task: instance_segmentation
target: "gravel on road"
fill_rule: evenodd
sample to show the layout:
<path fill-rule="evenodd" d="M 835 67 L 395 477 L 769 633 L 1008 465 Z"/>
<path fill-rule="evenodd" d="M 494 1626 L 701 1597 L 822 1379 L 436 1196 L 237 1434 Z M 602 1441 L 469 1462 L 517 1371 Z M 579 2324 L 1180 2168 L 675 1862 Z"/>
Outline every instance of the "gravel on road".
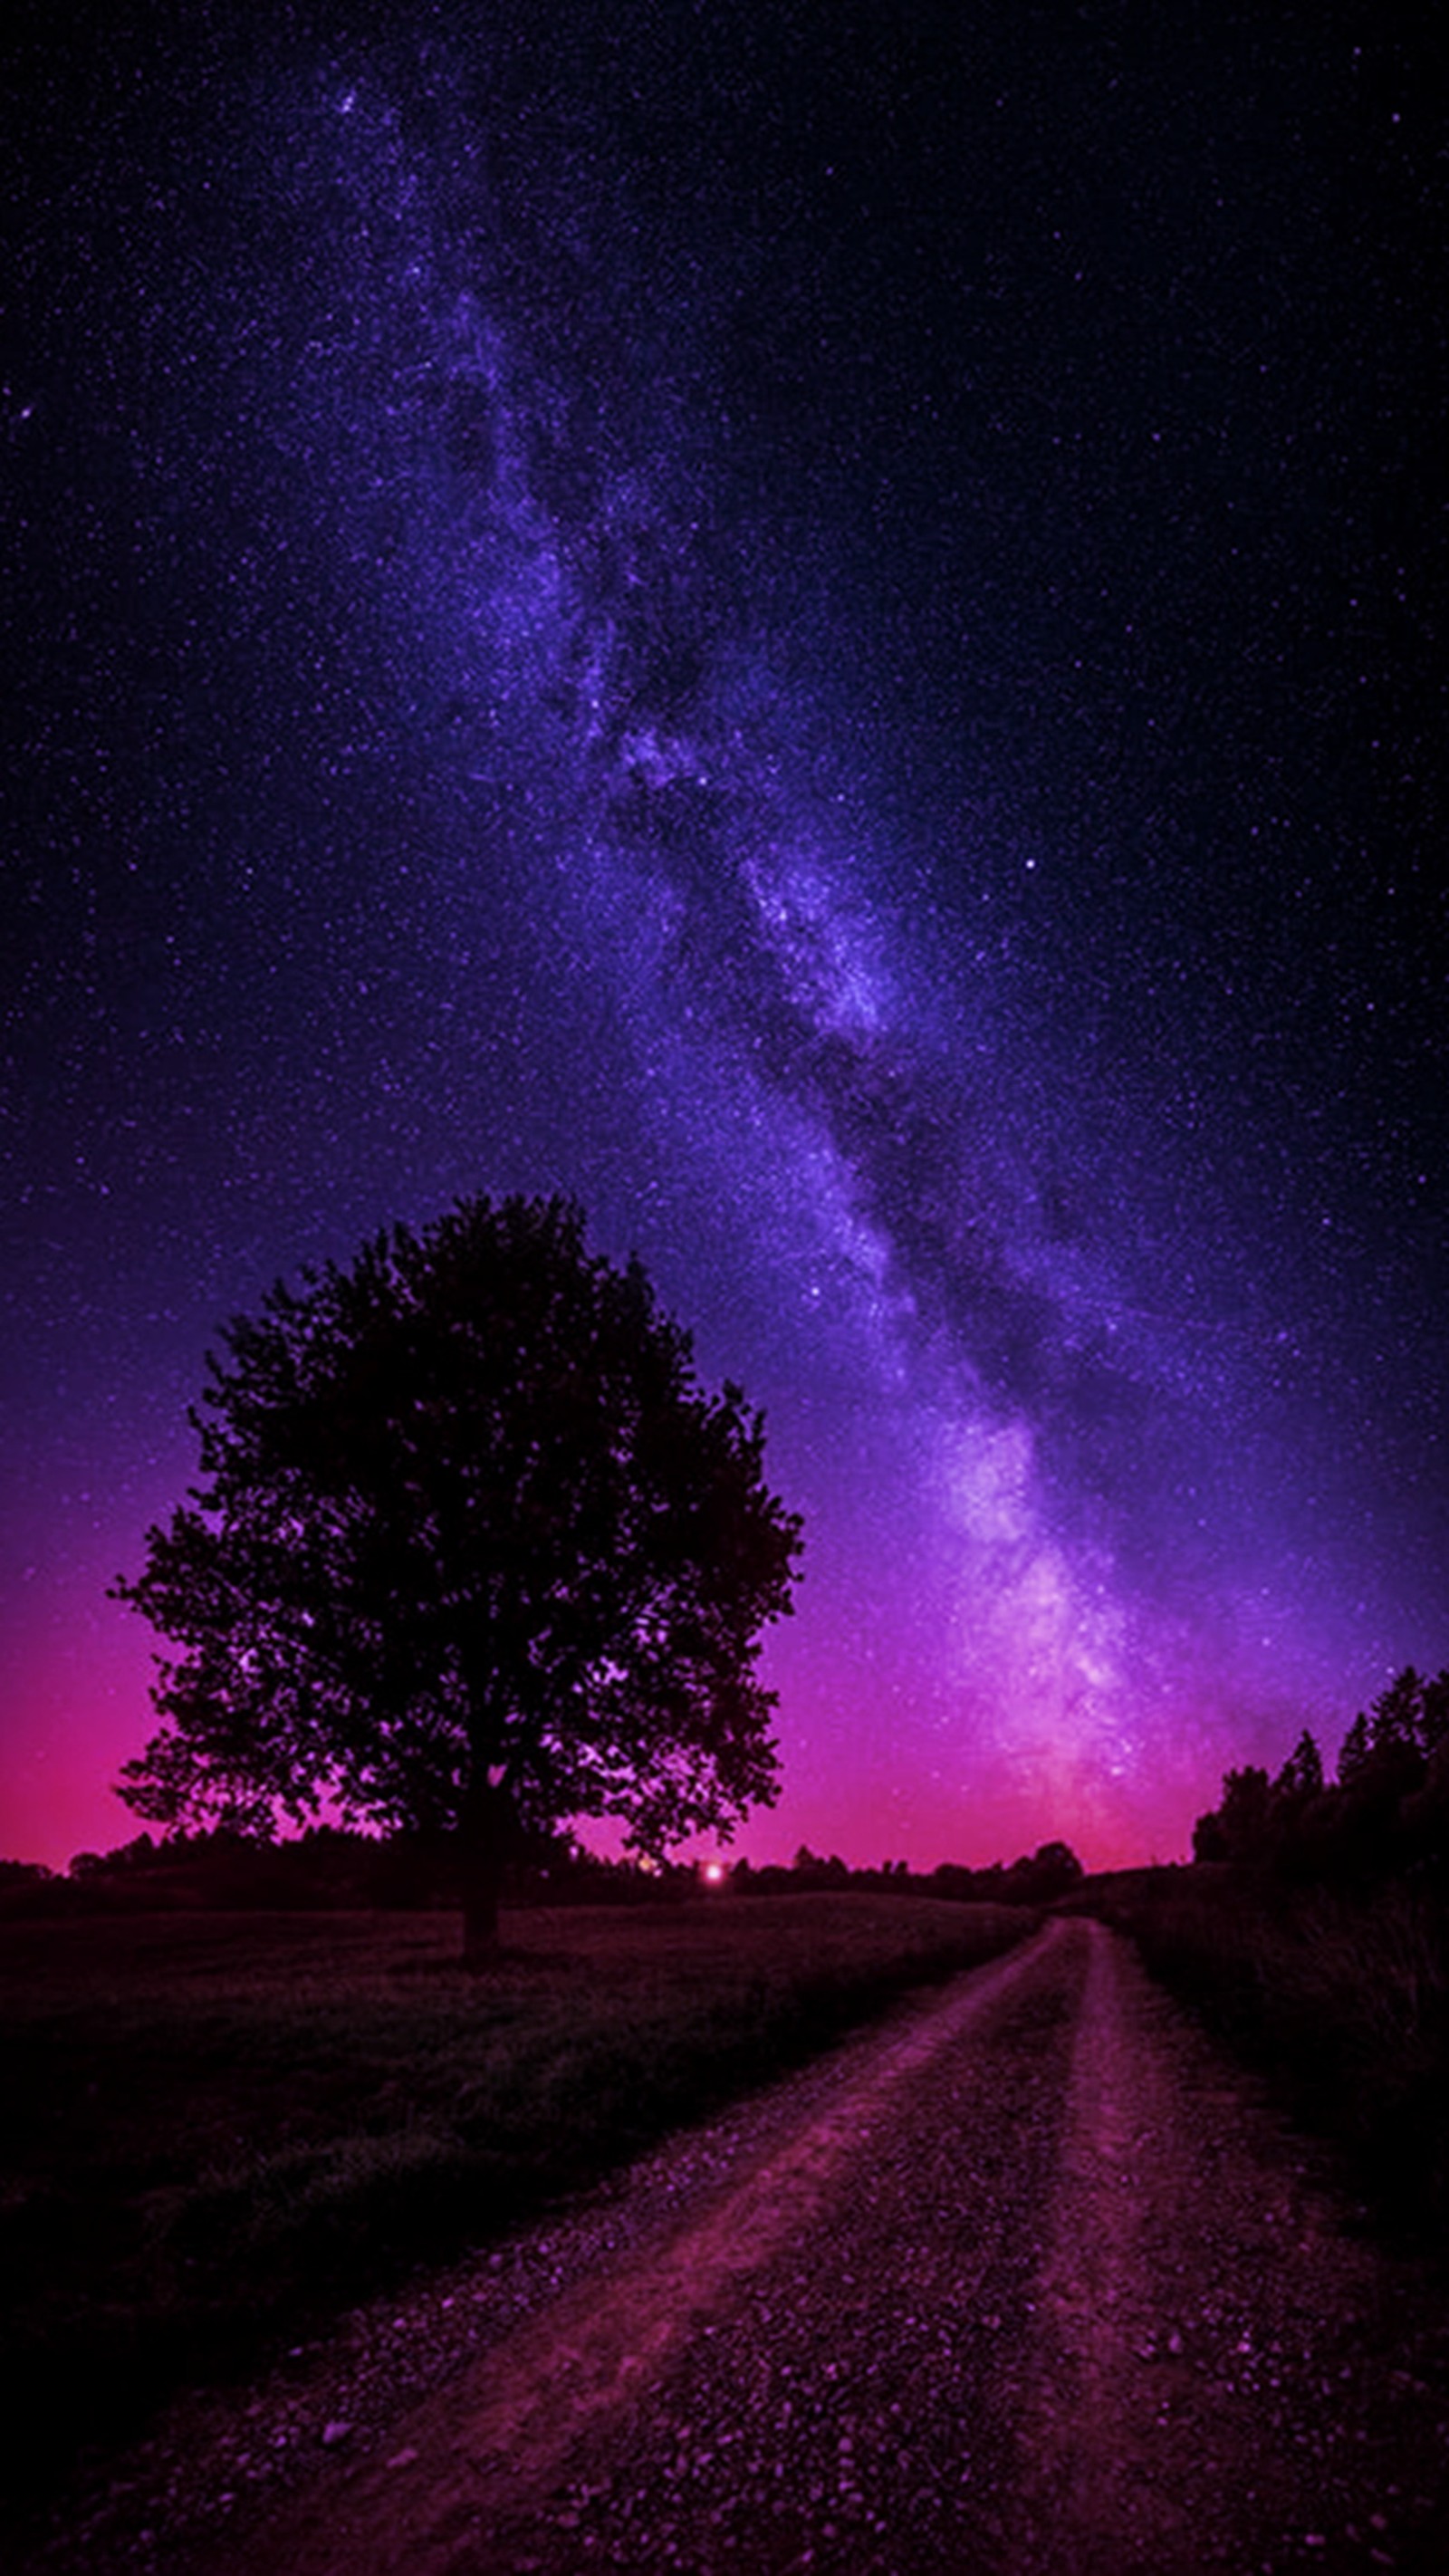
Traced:
<path fill-rule="evenodd" d="M 675 2141 L 559 2219 L 366 2311 L 255 2390 L 184 2407 L 36 2565 L 201 2576 L 573 2576 L 591 2568 L 915 2576 L 1185 2576 L 1191 2571 L 1401 2570 L 1432 2576 L 1449 2571 L 1449 2323 L 1422 2280 L 1359 2236 L 1324 2164 L 1148 1979 L 1125 1944 L 1093 1922 L 1073 1919 L 861 2033 L 810 2069 Z"/>

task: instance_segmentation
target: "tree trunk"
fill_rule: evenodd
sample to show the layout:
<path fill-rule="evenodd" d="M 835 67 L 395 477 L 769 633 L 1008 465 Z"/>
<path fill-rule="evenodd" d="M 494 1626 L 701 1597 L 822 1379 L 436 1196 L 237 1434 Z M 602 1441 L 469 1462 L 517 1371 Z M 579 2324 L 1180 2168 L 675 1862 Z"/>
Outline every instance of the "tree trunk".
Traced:
<path fill-rule="evenodd" d="M 484 1969 L 495 1963 L 500 1953 L 499 1910 L 505 1860 L 512 1821 L 511 1801 L 505 1788 L 490 1783 L 485 1774 L 468 1788 L 461 1821 L 461 1846 L 463 1913 L 463 1961 L 469 1969 Z"/>

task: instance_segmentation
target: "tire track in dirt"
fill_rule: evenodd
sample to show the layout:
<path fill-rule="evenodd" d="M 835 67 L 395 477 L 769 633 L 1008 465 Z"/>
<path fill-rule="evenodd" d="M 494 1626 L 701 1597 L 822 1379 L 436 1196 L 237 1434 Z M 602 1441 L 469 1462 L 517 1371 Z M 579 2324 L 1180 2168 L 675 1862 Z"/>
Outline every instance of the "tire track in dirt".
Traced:
<path fill-rule="evenodd" d="M 1315 2160 L 1149 1980 L 1128 1947 L 1095 1923 L 1081 1925 L 1091 1953 L 1074 2043 L 1068 2113 L 1045 2259 L 1032 2382 L 1022 2401 L 1017 2509 L 1006 2562 L 1027 2576 L 1163 2576 L 1163 2570 L 1449 2568 L 1443 2405 L 1404 2365 L 1436 2330 L 1407 2280 L 1345 2227 L 1343 2208 L 1314 2173 Z"/>

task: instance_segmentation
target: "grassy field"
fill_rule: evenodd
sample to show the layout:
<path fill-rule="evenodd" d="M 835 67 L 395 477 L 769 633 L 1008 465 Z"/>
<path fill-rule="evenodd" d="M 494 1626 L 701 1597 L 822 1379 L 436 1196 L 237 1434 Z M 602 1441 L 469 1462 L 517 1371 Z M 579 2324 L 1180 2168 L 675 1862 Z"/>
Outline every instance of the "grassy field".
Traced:
<path fill-rule="evenodd" d="M 1221 1866 L 1126 1874 L 1091 1891 L 1083 1902 L 1134 1939 L 1147 1967 L 1244 2060 L 1263 2074 L 1292 2114 L 1343 2150 L 1358 2190 L 1380 2225 L 1441 2260 L 1449 2260 L 1449 1907 L 1443 1893 L 1425 1884 L 1390 1883 L 1356 1894 L 1287 1885 Z"/>
<path fill-rule="evenodd" d="M 80 2443 L 124 2437 L 176 2386 L 240 2370 L 411 2267 L 481 2243 L 696 2115 L 802 2061 L 908 1988 L 996 1955 L 1035 1927 L 1023 1911 L 851 1893 L 516 1914 L 507 1924 L 508 1959 L 484 1980 L 461 1972 L 456 1921 L 435 1915 L 168 1915 L 0 1925 L 1 2278 L 14 2389 L 6 2450 L 30 2493 L 55 2482 Z"/>

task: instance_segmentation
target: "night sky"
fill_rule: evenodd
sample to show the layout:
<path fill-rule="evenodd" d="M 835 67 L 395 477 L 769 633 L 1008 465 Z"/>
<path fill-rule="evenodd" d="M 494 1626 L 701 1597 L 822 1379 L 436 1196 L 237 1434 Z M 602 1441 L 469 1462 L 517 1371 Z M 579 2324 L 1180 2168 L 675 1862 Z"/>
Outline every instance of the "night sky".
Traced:
<path fill-rule="evenodd" d="M 983 1861 L 1064 1834 L 1090 1863 L 1180 1855 L 1227 1762 L 1283 1759 L 1305 1721 L 1326 1746 L 1401 1664 L 1449 1662 L 1443 849 L 1445 123 L 1426 48 L 1389 10 L 1218 5 L 715 6 L 503 0 L 491 7 L 35 14 L 3 64 L 4 916 L 3 1852 L 58 1863 L 138 1829 L 107 1785 L 150 1731 L 148 1629 L 104 1594 L 195 1471 L 185 1417 L 218 1325 L 299 1266 L 482 1189 L 573 1192 L 602 1250 L 640 1254 L 711 1382 L 731 1373 L 768 1412 L 771 1481 L 807 1521 L 806 1580 L 772 1644 L 785 1794 L 739 1837 L 750 1856 Z"/>

